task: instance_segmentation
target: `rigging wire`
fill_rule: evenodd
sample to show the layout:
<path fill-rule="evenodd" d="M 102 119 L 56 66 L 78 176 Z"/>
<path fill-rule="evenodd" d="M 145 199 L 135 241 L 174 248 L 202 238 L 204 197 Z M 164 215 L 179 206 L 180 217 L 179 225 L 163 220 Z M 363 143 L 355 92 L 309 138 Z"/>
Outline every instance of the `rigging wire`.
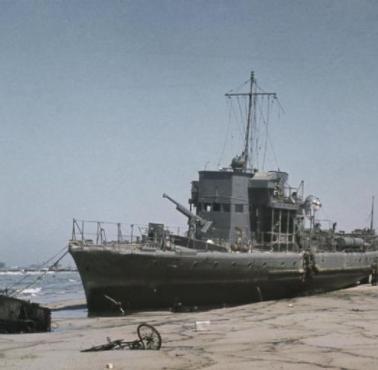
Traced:
<path fill-rule="evenodd" d="M 246 80 L 245 82 L 241 83 L 241 85 L 235 88 L 228 91 L 227 93 L 232 93 L 236 91 L 238 91 L 242 88 L 249 83 L 250 83 L 250 79 Z"/>
<path fill-rule="evenodd" d="M 253 97 L 253 107 L 255 107 L 255 109 L 253 109 L 252 128 L 252 132 L 256 133 L 254 138 L 252 136 L 251 161 L 251 167 L 255 167 L 258 168 L 259 157 L 258 154 L 258 147 L 259 135 L 257 117 L 257 112 L 256 108 L 257 104 L 257 97 L 255 94 Z M 254 144 L 253 142 L 254 139 Z"/>
<path fill-rule="evenodd" d="M 271 101 L 272 101 L 270 97 L 268 97 L 267 112 L 266 122 L 264 119 L 264 115 L 263 118 L 265 126 L 265 131 L 264 146 L 263 159 L 262 168 L 264 171 L 266 158 L 268 141 L 269 127 L 268 127 L 270 120 L 270 111 Z"/>
<path fill-rule="evenodd" d="M 45 266 L 57 257 L 64 251 L 68 248 L 66 246 L 64 247 L 58 251 L 55 255 L 48 259 L 44 262 L 43 262 L 41 266 Z"/>
<path fill-rule="evenodd" d="M 280 120 L 280 111 L 285 112 L 282 106 L 279 102 L 277 96 L 273 96 L 275 97 L 269 98 L 268 99 L 267 112 L 266 117 L 265 117 L 261 106 L 258 107 L 261 115 L 263 119 L 263 122 L 265 125 L 266 130 L 265 131 L 266 134 L 264 148 L 264 153 L 263 168 L 265 167 L 265 163 L 267 150 L 267 142 L 273 155 L 275 164 L 279 170 L 279 168 L 280 168 L 277 157 L 275 152 L 274 147 L 269 131 L 268 127 L 269 125 L 271 113 L 275 102 L 276 100 L 280 109 L 278 109 L 278 117 Z"/>
<path fill-rule="evenodd" d="M 283 113 L 285 114 L 286 112 L 277 95 L 275 98 L 275 100 L 276 100 L 279 107 L 282 112 Z"/>
<path fill-rule="evenodd" d="M 232 104 L 235 120 L 236 125 L 239 131 L 241 141 L 242 139 L 243 141 L 243 134 L 241 126 L 239 123 L 239 120 L 237 116 L 236 110 Z M 243 122 L 242 118 L 243 119 L 242 114 L 241 113 L 240 116 L 240 122 Z M 240 104 L 239 107 L 240 109 Z M 239 100 L 238 98 L 237 100 Z M 239 101 L 238 102 L 239 104 Z"/>
<path fill-rule="evenodd" d="M 221 161 L 223 160 L 224 155 L 228 139 L 231 125 L 232 116 L 232 112 L 231 107 L 232 103 L 231 99 L 227 98 L 226 99 L 228 106 L 229 104 L 228 113 L 228 120 L 227 124 L 226 133 L 222 149 L 217 163 L 217 167 L 220 168 Z"/>
<path fill-rule="evenodd" d="M 273 99 L 277 101 L 278 106 L 283 113 L 287 113 L 286 112 L 277 95 L 278 94 L 275 94 Z M 258 89 L 262 92 L 266 93 L 266 90 L 265 90 L 258 85 L 256 81 L 256 85 Z"/>
<path fill-rule="evenodd" d="M 248 116 L 248 100 L 245 96 L 244 98 L 244 117 L 247 118 Z M 248 130 L 247 129 L 247 124 L 246 119 L 245 120 L 244 118 L 242 122 L 244 122 L 244 131 Z"/>
<path fill-rule="evenodd" d="M 42 275 L 38 276 L 37 280 L 36 281 L 40 280 L 39 277 L 44 277 L 49 270 L 57 265 L 60 261 L 68 252 L 68 249 L 65 245 L 65 247 L 61 249 L 53 256 L 41 264 L 40 267 L 44 267 L 45 266 L 59 255 L 64 251 L 65 251 L 63 255 L 62 256 L 58 258 L 58 260 L 53 263 Z M 6 292 L 11 291 L 10 295 L 14 295 L 19 293 L 26 289 L 30 284 L 25 287 L 22 289 L 14 289 L 17 285 L 18 286 L 30 276 L 26 274 L 23 277 L 4 289 Z M 12 292 L 13 289 L 13 293 Z"/>
<path fill-rule="evenodd" d="M 269 125 L 269 121 L 271 113 L 272 108 L 271 107 L 272 104 L 274 104 L 275 98 L 268 100 L 267 115 L 265 118 L 261 105 L 260 107 L 259 105 L 259 111 L 266 129 L 265 134 L 266 132 L 265 143 L 265 147 L 267 146 L 267 143 L 269 143 L 270 149 L 272 152 L 276 166 L 279 170 L 279 166 L 277 158 L 272 141 L 270 136 L 268 127 Z M 263 167 L 265 166 L 265 161 L 267 149 L 265 148 L 264 158 Z"/>
<path fill-rule="evenodd" d="M 260 114 L 260 117 L 258 117 L 259 113 L 257 109 L 258 106 L 262 107 L 265 103 L 264 102 L 265 97 L 263 96 L 261 97 L 261 101 L 255 94 L 254 99 L 254 110 L 255 134 L 255 145 L 256 155 L 255 153 L 256 159 L 256 168 L 259 169 L 260 167 L 260 154 L 261 150 L 260 143 L 261 136 L 260 138 L 261 132 L 261 121 L 263 118 L 263 114 Z M 254 92 L 257 94 L 263 90 L 259 87 L 257 79 L 256 78 L 254 86 L 255 90 Z"/>
<path fill-rule="evenodd" d="M 39 281 L 42 280 L 49 271 L 58 265 L 58 263 L 69 253 L 68 248 L 59 259 L 54 262 L 44 273 L 40 275 L 33 281 L 24 287 L 24 288 L 16 290 L 12 293 L 11 292 L 11 296 L 14 296 L 29 288 L 35 284 Z"/>
<path fill-rule="evenodd" d="M 278 170 L 280 169 L 280 168 L 277 158 L 274 148 L 273 144 L 272 143 L 270 135 L 268 135 L 268 141 L 270 145 L 271 149 L 274 159 L 276 165 Z"/>
<path fill-rule="evenodd" d="M 242 108 L 240 101 L 240 99 L 237 95 L 237 100 L 240 116 L 241 122 L 245 121 L 242 119 L 244 118 Z"/>
<path fill-rule="evenodd" d="M 46 261 L 39 265 L 41 268 L 45 267 L 48 263 L 54 259 L 64 251 L 67 247 L 65 247 L 61 249 L 55 254 L 50 258 L 46 260 Z M 28 278 L 28 275 L 24 275 L 23 277 L 15 282 L 11 285 L 6 288 L 7 290 L 10 289 L 11 289 L 16 286 L 21 284 L 22 282 Z"/>
<path fill-rule="evenodd" d="M 263 88 L 262 89 L 255 78 L 255 84 L 257 88 L 260 92 L 262 92 L 266 93 L 266 92 Z"/>

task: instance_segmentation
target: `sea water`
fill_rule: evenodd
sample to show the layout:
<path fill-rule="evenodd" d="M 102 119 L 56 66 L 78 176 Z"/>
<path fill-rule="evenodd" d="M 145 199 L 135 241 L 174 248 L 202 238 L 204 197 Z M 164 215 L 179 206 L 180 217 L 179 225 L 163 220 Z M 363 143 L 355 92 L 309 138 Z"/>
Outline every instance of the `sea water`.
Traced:
<path fill-rule="evenodd" d="M 12 296 L 33 302 L 43 305 L 63 306 L 67 306 L 67 309 L 59 310 L 52 310 L 52 318 L 77 317 L 84 317 L 88 314 L 84 307 L 76 308 L 71 306 L 80 303 L 85 303 L 85 296 L 80 277 L 78 272 L 74 271 L 60 271 L 56 272 L 52 271 L 0 271 L 0 291 L 6 290 L 10 293 L 15 292 Z"/>

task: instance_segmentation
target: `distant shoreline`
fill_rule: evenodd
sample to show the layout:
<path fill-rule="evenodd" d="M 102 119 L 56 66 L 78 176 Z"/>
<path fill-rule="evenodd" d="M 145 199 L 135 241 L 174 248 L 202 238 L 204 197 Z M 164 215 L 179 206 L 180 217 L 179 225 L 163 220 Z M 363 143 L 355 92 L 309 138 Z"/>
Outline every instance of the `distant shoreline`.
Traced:
<path fill-rule="evenodd" d="M 0 269 L 0 273 L 15 272 L 21 272 L 25 273 L 30 272 L 38 272 L 42 273 L 47 272 L 76 272 L 79 271 L 75 268 L 69 268 L 71 267 L 63 268 L 51 269 L 47 268 L 43 268 L 39 269 L 35 268 L 31 268 L 27 267 L 23 268 L 22 267 L 20 268 L 4 268 Z"/>

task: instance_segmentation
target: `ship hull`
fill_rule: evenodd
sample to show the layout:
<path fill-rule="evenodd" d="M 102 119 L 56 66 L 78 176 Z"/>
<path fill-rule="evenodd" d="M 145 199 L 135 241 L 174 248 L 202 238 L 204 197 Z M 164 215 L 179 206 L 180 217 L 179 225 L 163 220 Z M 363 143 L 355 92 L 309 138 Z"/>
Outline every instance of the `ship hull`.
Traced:
<path fill-rule="evenodd" d="M 135 310 L 168 308 L 175 309 L 186 307 L 202 307 L 227 304 L 229 305 L 292 297 L 300 294 L 339 289 L 354 285 L 370 275 L 372 261 L 377 257 L 373 252 L 370 256 L 365 253 L 345 253 L 319 254 L 316 261 L 317 269 L 309 273 L 305 271 L 303 253 L 266 253 L 262 252 L 244 253 L 200 252 L 193 251 L 185 252 L 171 252 L 155 250 L 148 251 L 138 250 L 130 251 L 119 248 L 99 246 L 92 247 L 70 246 L 70 252 L 74 259 L 81 276 L 87 300 L 89 316 L 116 314 Z"/>

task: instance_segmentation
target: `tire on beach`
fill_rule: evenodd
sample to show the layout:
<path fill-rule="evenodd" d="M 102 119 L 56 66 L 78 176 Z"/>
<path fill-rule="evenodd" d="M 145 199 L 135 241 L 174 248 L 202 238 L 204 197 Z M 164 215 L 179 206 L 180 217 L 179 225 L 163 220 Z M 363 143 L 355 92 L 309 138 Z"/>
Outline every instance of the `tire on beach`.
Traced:
<path fill-rule="evenodd" d="M 157 329 L 150 325 L 145 323 L 141 323 L 137 328 L 137 333 L 140 340 L 143 344 L 145 349 L 148 350 L 159 350 L 161 347 L 162 340 L 160 334 L 157 330 Z"/>

